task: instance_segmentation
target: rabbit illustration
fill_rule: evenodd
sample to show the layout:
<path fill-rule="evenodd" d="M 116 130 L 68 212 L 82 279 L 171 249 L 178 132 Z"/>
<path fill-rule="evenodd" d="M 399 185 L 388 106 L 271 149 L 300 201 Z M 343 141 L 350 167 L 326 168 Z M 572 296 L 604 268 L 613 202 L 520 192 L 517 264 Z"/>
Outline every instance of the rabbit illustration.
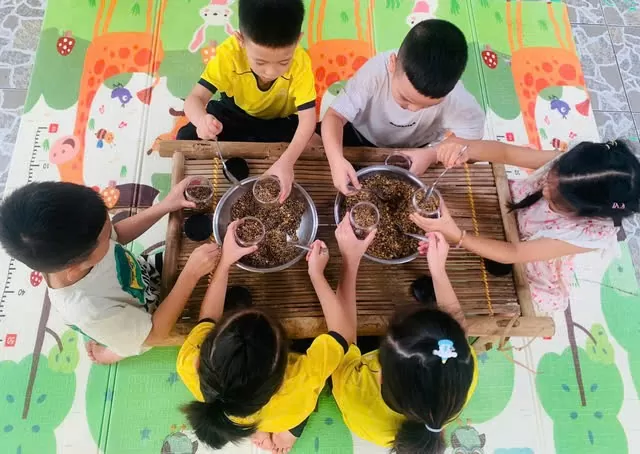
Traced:
<path fill-rule="evenodd" d="M 410 14 L 407 18 L 407 24 L 411 27 L 422 21 L 435 18 L 435 12 L 438 7 L 438 0 L 416 0 L 413 8 Z"/>
<path fill-rule="evenodd" d="M 206 29 L 211 26 L 223 26 L 227 35 L 232 35 L 234 32 L 233 28 L 230 23 L 231 9 L 228 7 L 234 0 L 210 0 L 209 4 L 201 9 L 200 10 L 200 15 L 203 20 L 203 24 L 195 31 L 189 46 L 189 51 L 194 53 L 202 46 L 205 41 L 206 33 Z"/>

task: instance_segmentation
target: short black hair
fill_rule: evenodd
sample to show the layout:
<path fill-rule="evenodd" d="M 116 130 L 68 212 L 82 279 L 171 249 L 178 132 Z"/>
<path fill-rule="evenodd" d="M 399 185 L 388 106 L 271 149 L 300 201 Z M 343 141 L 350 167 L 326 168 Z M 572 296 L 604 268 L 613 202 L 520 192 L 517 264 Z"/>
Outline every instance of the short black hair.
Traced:
<path fill-rule="evenodd" d="M 240 31 L 250 40 L 257 44 L 268 47 L 275 48 L 287 47 L 296 44 L 300 35 L 305 12 L 302 0 L 240 0 L 238 5 Z"/>
<path fill-rule="evenodd" d="M 405 74 L 416 90 L 424 96 L 436 99 L 442 98 L 452 91 L 464 72 L 468 58 L 468 46 L 465 36 L 457 26 L 447 21 L 438 19 L 430 19 L 421 22 L 414 26 L 404 39 L 398 52 L 398 66 Z"/>
<path fill-rule="evenodd" d="M 80 262 L 88 257 L 96 247 L 108 215 L 107 209 L 100 195 L 89 187 L 65 182 L 37 182 L 21 187 L 9 195 L 0 206 L 0 242 L 8 254 L 34 270 L 47 273 L 59 271 L 72 264 Z"/>

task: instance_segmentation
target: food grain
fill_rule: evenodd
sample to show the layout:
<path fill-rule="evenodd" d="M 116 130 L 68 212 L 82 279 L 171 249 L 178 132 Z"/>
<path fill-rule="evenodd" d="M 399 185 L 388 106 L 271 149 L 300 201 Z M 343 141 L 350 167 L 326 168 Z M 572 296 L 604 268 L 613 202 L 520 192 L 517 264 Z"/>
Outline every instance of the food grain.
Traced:
<path fill-rule="evenodd" d="M 360 201 L 367 201 L 373 203 L 378 209 L 380 216 L 376 237 L 367 251 L 368 255 L 387 260 L 408 257 L 416 252 L 418 245 L 418 241 L 406 235 L 402 232 L 413 233 L 422 233 L 418 227 L 409 219 L 409 215 L 414 211 L 411 198 L 418 186 L 388 175 L 379 174 L 363 178 L 360 182 L 362 187 L 370 189 L 384 196 L 385 201 L 368 191 L 360 191 L 352 196 L 346 197 L 341 209 L 342 216 Z"/>
<path fill-rule="evenodd" d="M 253 193 L 257 200 L 264 203 L 276 202 L 281 191 L 279 181 L 271 178 L 266 178 L 264 179 L 260 179 L 256 181 L 254 186 Z"/>
<path fill-rule="evenodd" d="M 203 212 L 210 211 L 212 207 L 212 203 L 213 199 L 212 195 L 213 193 L 212 188 L 208 186 L 189 186 L 186 191 L 186 198 L 196 204 L 195 211 Z"/>
<path fill-rule="evenodd" d="M 295 238 L 305 210 L 305 204 L 296 198 L 295 194 L 291 195 L 283 204 L 274 206 L 264 206 L 257 201 L 251 191 L 247 191 L 231 206 L 231 215 L 233 220 L 239 219 L 249 216 L 258 218 L 264 225 L 266 232 L 265 238 L 259 243 L 257 251 L 241 259 L 241 263 L 258 268 L 270 268 L 284 264 L 297 257 L 300 251 L 286 242 L 287 233 Z"/>

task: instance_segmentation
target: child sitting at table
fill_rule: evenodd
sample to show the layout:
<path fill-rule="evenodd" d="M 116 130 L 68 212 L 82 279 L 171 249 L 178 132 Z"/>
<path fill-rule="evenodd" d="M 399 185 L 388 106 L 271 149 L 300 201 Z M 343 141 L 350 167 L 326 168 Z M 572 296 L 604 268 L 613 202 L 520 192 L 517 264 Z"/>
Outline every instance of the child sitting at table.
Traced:
<path fill-rule="evenodd" d="M 184 109 L 190 123 L 181 128 L 176 136 L 178 140 L 205 140 L 269 142 L 290 142 L 288 148 L 266 173 L 276 175 L 282 184 L 282 202 L 288 197 L 294 178 L 294 165 L 314 133 L 317 120 L 315 110 L 316 92 L 310 57 L 299 44 L 304 13 L 303 0 L 238 0 L 239 32 L 228 38 L 216 48 L 216 54 L 208 63 L 200 79 L 185 101 Z M 211 100 L 212 95 L 220 91 L 221 97 L 219 101 Z"/>
<path fill-rule="evenodd" d="M 534 151 L 528 148 L 492 141 L 468 141 L 450 137 L 439 149 L 438 160 L 448 167 L 461 164 L 467 161 L 486 161 L 513 165 L 537 170 L 527 178 L 512 182 L 512 193 L 516 201 L 509 208 L 516 211 L 522 242 L 511 243 L 468 234 L 459 228 L 443 203 L 441 219 L 425 219 L 413 213 L 412 220 L 425 231 L 440 231 L 449 242 L 488 259 L 504 264 L 525 263 L 533 299 L 539 311 L 548 312 L 567 309 L 569 289 L 573 276 L 573 255 L 601 249 L 606 250 L 616 247 L 617 229 L 622 219 L 640 211 L 640 162 L 625 143 L 619 140 L 605 143 L 582 142 L 563 154 L 557 151 Z M 459 155 L 465 145 L 467 148 Z"/>
<path fill-rule="evenodd" d="M 324 276 L 324 270 L 329 258 L 326 246 L 320 241 L 314 242 L 307 258 L 310 278 L 322 307 L 329 333 L 318 336 L 304 354 L 291 353 L 288 349 L 288 341 L 282 325 L 260 309 L 250 308 L 223 314 L 224 297 L 230 265 L 256 248 L 239 248 L 232 234 L 237 225 L 237 221 L 229 225 L 222 248 L 222 257 L 202 303 L 199 323 L 190 333 L 178 355 L 177 372 L 197 400 L 187 405 L 184 410 L 199 439 L 215 449 L 251 436 L 258 447 L 280 453 L 287 452 L 301 434 L 308 417 L 316 407 L 317 400 L 326 380 L 340 363 L 348 347 L 347 339 L 355 339 L 355 326 L 346 322 L 355 309 L 336 297 Z M 349 279 L 349 269 L 344 269 L 341 280 Z M 341 243 L 341 249 L 350 250 L 349 244 Z"/>
<path fill-rule="evenodd" d="M 378 350 L 362 355 L 358 347 L 352 344 L 332 376 L 333 394 L 347 426 L 357 436 L 380 446 L 390 448 L 398 454 L 431 453 L 442 453 L 446 447 L 442 431 L 456 419 L 474 392 L 477 384 L 477 359 L 465 336 L 465 317 L 445 271 L 445 264 L 449 247 L 442 235 L 430 233 L 427 259 L 436 292 L 437 307 L 425 307 L 413 312 L 395 314 Z M 355 299 L 355 277 L 339 296 L 345 303 L 352 304 Z M 346 224 L 339 234 L 349 237 L 355 236 L 350 226 Z M 366 250 L 366 243 L 355 246 L 361 251 Z M 355 325 L 355 312 L 350 322 Z M 352 267 L 357 270 L 357 263 Z"/>
<path fill-rule="evenodd" d="M 343 156 L 343 146 L 367 146 L 405 148 L 402 152 L 412 159 L 411 171 L 420 176 L 435 160 L 435 152 L 422 148 L 443 138 L 447 132 L 469 139 L 481 139 L 484 131 L 484 112 L 460 81 L 468 59 L 468 46 L 464 35 L 458 27 L 444 20 L 430 19 L 415 25 L 404 39 L 398 51 L 390 51 L 379 54 L 367 61 L 347 83 L 324 116 L 321 127 L 323 143 L 330 166 L 335 187 L 344 194 L 349 193 L 348 184 L 360 188 L 354 168 Z"/>
<path fill-rule="evenodd" d="M 184 199 L 184 190 L 191 179 L 187 178 L 173 188 L 161 202 L 133 216 L 112 224 L 102 197 L 89 187 L 63 182 L 39 182 L 26 185 L 7 196 L 0 207 L 0 242 L 8 254 L 32 269 L 43 274 L 52 307 L 60 313 L 65 323 L 92 339 L 85 345 L 90 359 L 99 364 L 109 364 L 129 356 L 139 355 L 150 347 L 165 343 L 199 279 L 214 268 L 219 252 L 215 244 L 201 246 L 192 253 L 169 295 L 160 302 L 160 276 L 157 268 L 163 262 L 155 261 L 156 267 L 141 257 L 137 257 L 123 247 L 137 238 L 168 213 L 185 208 L 193 208 L 195 204 Z"/>

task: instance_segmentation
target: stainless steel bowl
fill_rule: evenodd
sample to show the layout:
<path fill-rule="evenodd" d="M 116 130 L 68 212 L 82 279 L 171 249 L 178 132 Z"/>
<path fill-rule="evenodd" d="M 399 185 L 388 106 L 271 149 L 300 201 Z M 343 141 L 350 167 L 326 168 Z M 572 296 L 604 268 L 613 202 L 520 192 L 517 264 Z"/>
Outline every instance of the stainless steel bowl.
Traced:
<path fill-rule="evenodd" d="M 377 165 L 363 168 L 356 173 L 360 180 L 367 176 L 373 176 L 379 174 L 384 174 L 391 177 L 406 181 L 419 187 L 426 187 L 426 185 L 416 176 L 403 168 L 385 165 Z M 417 252 L 416 253 L 406 257 L 391 260 L 378 258 L 367 254 L 363 255 L 370 260 L 379 263 L 389 265 L 396 265 L 410 262 L 419 256 Z M 340 214 L 340 208 L 343 203 L 345 197 L 342 193 L 338 193 L 335 200 L 334 209 L 334 215 L 336 224 L 342 221 Z"/>
<path fill-rule="evenodd" d="M 231 208 L 236 201 L 246 192 L 250 192 L 257 177 L 252 177 L 241 181 L 239 185 L 233 186 L 224 194 L 218 203 L 213 218 L 213 231 L 216 241 L 221 245 L 228 226 L 232 221 L 231 214 Z M 290 197 L 295 197 L 303 201 L 306 208 L 302 218 L 301 224 L 297 232 L 300 244 L 304 245 L 309 244 L 314 241 L 316 236 L 319 222 L 316 207 L 308 193 L 299 185 L 299 184 L 294 183 Z M 306 255 L 306 251 L 300 249 L 300 253 L 293 259 L 286 263 L 275 267 L 267 268 L 263 268 L 251 267 L 238 261 L 237 266 L 244 270 L 259 273 L 267 273 L 281 271 L 287 269 L 295 264 Z"/>

